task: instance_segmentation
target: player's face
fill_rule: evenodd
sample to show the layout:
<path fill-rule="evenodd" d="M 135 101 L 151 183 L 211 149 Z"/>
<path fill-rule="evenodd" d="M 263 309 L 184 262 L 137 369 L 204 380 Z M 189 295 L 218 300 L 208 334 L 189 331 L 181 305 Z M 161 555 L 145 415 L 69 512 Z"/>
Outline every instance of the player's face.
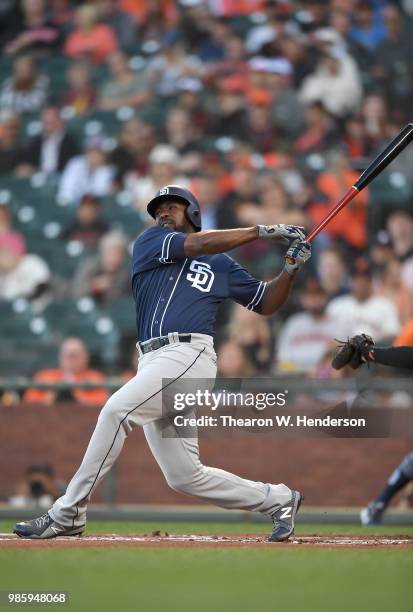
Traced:
<path fill-rule="evenodd" d="M 181 203 L 171 200 L 160 203 L 155 212 L 155 220 L 157 225 L 165 229 L 186 232 L 192 231 L 192 227 L 187 220 L 185 214 L 186 205 Z"/>

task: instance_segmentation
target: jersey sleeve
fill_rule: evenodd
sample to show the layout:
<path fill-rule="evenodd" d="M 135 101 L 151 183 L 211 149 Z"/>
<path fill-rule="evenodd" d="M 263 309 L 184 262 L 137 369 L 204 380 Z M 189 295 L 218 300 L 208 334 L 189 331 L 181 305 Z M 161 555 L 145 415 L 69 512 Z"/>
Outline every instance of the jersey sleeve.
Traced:
<path fill-rule="evenodd" d="M 135 242 L 133 250 L 133 269 L 135 273 L 176 262 L 185 258 L 184 248 L 184 244 L 187 234 L 181 232 L 177 232 L 165 230 L 159 227 L 152 227 L 141 234 Z"/>
<path fill-rule="evenodd" d="M 248 309 L 261 313 L 261 308 L 262 300 L 267 283 L 256 279 L 247 272 L 248 271 L 233 260 L 229 272 L 229 297 L 238 303 L 244 306 Z"/>

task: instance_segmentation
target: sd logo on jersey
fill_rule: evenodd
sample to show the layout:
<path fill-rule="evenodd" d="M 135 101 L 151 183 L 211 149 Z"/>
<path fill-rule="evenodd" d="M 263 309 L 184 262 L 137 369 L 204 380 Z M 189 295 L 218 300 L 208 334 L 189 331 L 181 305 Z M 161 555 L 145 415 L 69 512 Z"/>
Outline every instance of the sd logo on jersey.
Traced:
<path fill-rule="evenodd" d="M 209 292 L 211 288 L 212 284 L 214 280 L 214 274 L 209 264 L 195 260 L 192 260 L 190 264 L 190 270 L 195 274 L 187 273 L 186 279 L 191 282 L 191 286 L 203 292 Z"/>

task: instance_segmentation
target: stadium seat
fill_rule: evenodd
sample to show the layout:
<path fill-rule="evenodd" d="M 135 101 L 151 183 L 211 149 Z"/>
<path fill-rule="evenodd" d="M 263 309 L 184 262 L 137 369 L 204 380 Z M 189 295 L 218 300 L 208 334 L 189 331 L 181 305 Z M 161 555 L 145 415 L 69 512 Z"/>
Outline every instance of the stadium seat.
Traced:
<path fill-rule="evenodd" d="M 144 226 L 144 222 L 141 215 L 133 206 L 129 194 L 126 192 L 121 192 L 115 196 L 111 196 L 103 200 L 102 205 L 104 212 L 104 217 L 108 222 L 112 229 L 118 229 L 122 231 L 131 238 L 135 238 L 142 230 Z"/>
<path fill-rule="evenodd" d="M 388 214 L 397 208 L 405 208 L 411 210 L 413 198 L 413 182 L 411 178 L 399 172 L 387 171 L 376 177 L 369 186 L 370 194 L 370 204 L 368 208 L 368 221 L 369 231 L 372 236 L 376 235 L 378 231 L 384 227 Z"/>
<path fill-rule="evenodd" d="M 122 335 L 126 335 L 135 334 L 136 324 L 136 314 L 132 299 L 129 296 L 118 300 L 108 307 L 107 310 L 108 315 L 115 323 Z"/>

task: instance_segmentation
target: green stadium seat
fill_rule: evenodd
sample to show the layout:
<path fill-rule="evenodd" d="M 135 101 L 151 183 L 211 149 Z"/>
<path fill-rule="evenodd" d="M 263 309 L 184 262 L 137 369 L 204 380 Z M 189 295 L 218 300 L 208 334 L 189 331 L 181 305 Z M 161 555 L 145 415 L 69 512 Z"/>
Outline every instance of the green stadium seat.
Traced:
<path fill-rule="evenodd" d="M 81 143 L 89 137 L 100 135 L 108 137 L 117 137 L 122 127 L 122 123 L 118 118 L 115 112 L 107 111 L 96 111 L 83 116 L 76 116 L 67 121 L 68 128 L 75 138 Z"/>
<path fill-rule="evenodd" d="M 136 328 L 136 315 L 134 305 L 132 300 L 130 297 L 118 299 L 118 300 L 108 307 L 106 311 L 108 315 L 115 323 L 122 335 L 126 335 L 135 334 Z"/>
<path fill-rule="evenodd" d="M 119 331 L 112 319 L 104 314 L 98 314 L 94 321 L 87 317 L 80 317 L 61 320 L 58 330 L 62 340 L 69 336 L 75 336 L 81 338 L 85 343 L 89 350 L 94 361 L 101 362 L 103 366 L 109 367 L 116 363 L 118 356 L 118 348 L 120 336 Z"/>
<path fill-rule="evenodd" d="M 131 238 L 135 238 L 144 227 L 144 222 L 140 213 L 133 206 L 128 192 L 121 192 L 115 196 L 111 196 L 103 200 L 102 205 L 104 212 L 104 217 L 110 225 L 112 229 L 118 229 L 122 231 Z"/>
<path fill-rule="evenodd" d="M 389 213 L 398 208 L 412 209 L 413 195 L 413 182 L 411 178 L 399 172 L 391 171 L 387 171 L 376 177 L 369 187 L 370 197 L 370 203 L 368 209 L 368 223 L 370 235 L 374 235 L 385 226 L 386 220 Z"/>

